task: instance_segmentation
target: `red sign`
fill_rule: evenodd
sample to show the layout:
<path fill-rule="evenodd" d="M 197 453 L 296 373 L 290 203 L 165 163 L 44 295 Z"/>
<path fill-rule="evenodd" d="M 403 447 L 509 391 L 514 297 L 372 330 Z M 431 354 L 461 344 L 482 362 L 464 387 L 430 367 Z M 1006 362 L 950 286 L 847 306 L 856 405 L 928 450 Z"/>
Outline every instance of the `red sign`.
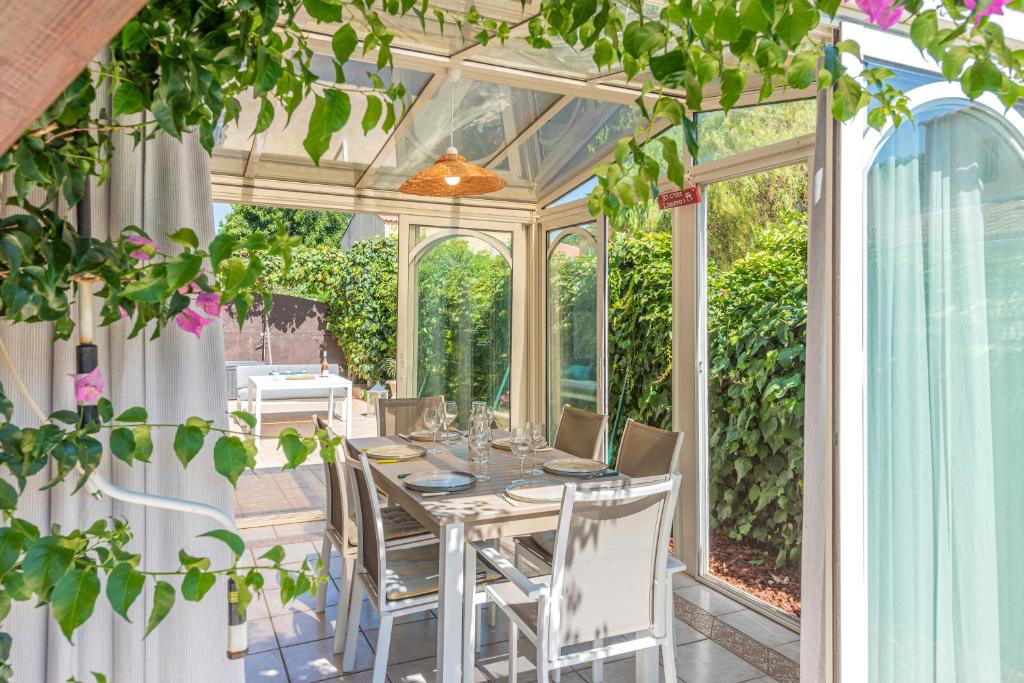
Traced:
<path fill-rule="evenodd" d="M 657 198 L 660 209 L 667 209 L 700 203 L 701 199 L 699 187 L 695 186 L 694 187 L 677 190 L 659 194 Z"/>

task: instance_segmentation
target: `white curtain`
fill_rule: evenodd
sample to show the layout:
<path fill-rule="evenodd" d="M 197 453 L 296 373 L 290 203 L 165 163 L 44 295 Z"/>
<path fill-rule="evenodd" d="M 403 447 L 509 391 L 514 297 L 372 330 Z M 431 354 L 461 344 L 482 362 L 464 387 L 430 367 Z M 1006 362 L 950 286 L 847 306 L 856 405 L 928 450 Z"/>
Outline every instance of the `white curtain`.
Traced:
<path fill-rule="evenodd" d="M 976 111 L 938 107 L 917 112 L 918 124 L 901 126 L 884 144 L 868 174 L 867 227 L 868 234 L 867 337 L 868 369 L 868 536 L 870 672 L 874 682 L 1017 680 L 1013 660 L 1023 645 L 1003 638 L 1001 620 L 1021 624 L 1024 614 L 1008 615 L 1007 595 L 1001 591 L 1000 554 L 1021 555 L 1020 519 L 1008 525 L 995 491 L 999 458 L 1020 459 L 1020 442 L 1006 444 L 1017 454 L 995 448 L 996 425 L 1011 407 L 993 399 L 994 386 L 1006 381 L 993 369 L 992 358 L 1001 348 L 990 340 L 990 331 L 997 328 L 988 311 L 1001 303 L 987 292 L 989 280 L 1011 278 L 1020 286 L 1021 264 L 992 273 L 993 260 L 999 253 L 986 222 L 1010 170 L 1019 184 L 1021 160 L 1013 157 L 1013 137 Z M 1017 209 L 1016 231 L 1024 227 L 1024 214 Z M 1018 333 L 1015 365 L 1023 364 Z"/>
<path fill-rule="evenodd" d="M 36 609 L 32 603 L 16 603 L 6 625 L 13 636 L 14 681 L 62 683 L 72 676 L 91 682 L 93 670 L 117 682 L 242 681 L 243 663 L 226 659 L 227 627 L 226 588 L 222 580 L 199 605 L 179 598 L 169 616 L 146 640 L 142 639 L 150 604 L 150 589 L 132 606 L 130 624 L 113 613 L 102 594 L 92 617 L 75 635 L 73 647 L 64 637 L 46 607 Z M 119 322 L 97 333 L 101 369 L 115 410 L 143 405 L 154 422 L 177 423 L 192 415 L 203 415 L 225 427 L 226 397 L 220 323 L 207 326 L 200 341 L 171 325 L 158 340 L 149 341 L 146 334 L 128 340 L 129 325 Z M 95 238 L 115 235 L 124 225 L 139 225 L 153 236 L 162 251 L 173 254 L 177 249 L 165 236 L 182 225 L 193 228 L 205 244 L 214 236 L 208 155 L 193 136 L 182 142 L 162 136 L 137 146 L 127 136 L 118 140 L 109 181 L 93 191 L 92 227 Z M 215 567 L 228 564 L 230 555 L 220 542 L 194 537 L 217 526 L 207 518 L 129 505 L 107 499 L 96 501 L 83 492 L 71 496 L 74 480 L 47 492 L 36 490 L 46 479 L 37 475 L 23 497 L 19 514 L 46 530 L 53 523 L 67 529 L 88 526 L 93 520 L 111 515 L 129 519 L 135 535 L 131 548 L 144 554 L 146 571 L 176 570 L 178 549 L 210 557 Z M 232 512 L 230 483 L 214 472 L 210 449 L 206 449 L 184 471 L 172 451 L 173 430 L 155 430 L 152 464 L 130 467 L 107 454 L 100 469 L 113 483 L 132 489 L 202 501 Z M 54 343 L 50 324 L 1 325 L 0 333 L 22 378 L 43 410 L 73 409 L 74 340 Z M 16 392 L 6 368 L 0 368 L 0 380 L 18 407 L 15 414 L 16 424 L 37 424 Z M 12 190 L 8 179 L 0 189 L 5 198 Z"/>

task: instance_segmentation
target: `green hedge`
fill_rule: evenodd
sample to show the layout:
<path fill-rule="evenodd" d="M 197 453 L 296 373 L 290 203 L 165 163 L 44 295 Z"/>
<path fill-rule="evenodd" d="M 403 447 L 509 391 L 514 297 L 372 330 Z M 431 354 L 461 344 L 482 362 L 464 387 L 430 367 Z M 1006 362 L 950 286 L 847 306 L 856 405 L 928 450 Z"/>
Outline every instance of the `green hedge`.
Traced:
<path fill-rule="evenodd" d="M 806 328 L 806 215 L 791 211 L 757 232 L 749 252 L 724 272 L 711 265 L 708 276 L 709 422 L 711 528 L 723 531 L 736 540 L 751 539 L 778 550 L 776 565 L 794 561 L 799 557 L 802 520 L 804 379 Z"/>

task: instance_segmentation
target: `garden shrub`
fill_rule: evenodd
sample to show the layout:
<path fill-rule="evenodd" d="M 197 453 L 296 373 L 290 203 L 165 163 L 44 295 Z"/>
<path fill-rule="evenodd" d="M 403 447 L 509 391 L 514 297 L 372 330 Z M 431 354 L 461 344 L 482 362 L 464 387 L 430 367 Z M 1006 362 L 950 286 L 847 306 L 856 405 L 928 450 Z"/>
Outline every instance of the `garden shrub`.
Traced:
<path fill-rule="evenodd" d="M 789 212 L 757 232 L 750 250 L 723 272 L 710 263 L 708 277 L 709 425 L 711 526 L 736 540 L 753 540 L 778 550 L 777 566 L 799 558 L 802 521 L 804 380 L 806 325 L 806 218 L 804 213 Z"/>

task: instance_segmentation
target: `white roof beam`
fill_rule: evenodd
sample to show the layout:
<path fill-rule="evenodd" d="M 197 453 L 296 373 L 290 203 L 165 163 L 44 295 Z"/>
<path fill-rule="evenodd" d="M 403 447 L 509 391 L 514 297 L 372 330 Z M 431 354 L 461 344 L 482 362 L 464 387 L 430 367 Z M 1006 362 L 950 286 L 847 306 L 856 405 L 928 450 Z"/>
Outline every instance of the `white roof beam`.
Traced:
<path fill-rule="evenodd" d="M 493 155 L 482 164 L 484 168 L 492 169 L 496 166 L 513 151 L 525 142 L 572 101 L 572 97 L 564 96 L 554 101 L 550 106 L 541 113 L 539 117 L 511 140 L 505 146 Z"/>
<path fill-rule="evenodd" d="M 494 44 L 501 44 L 495 39 L 493 39 L 486 44 L 479 42 L 466 46 L 452 54 L 451 57 L 453 60 L 462 61 L 478 54 Z M 509 38 L 523 37 L 529 33 L 529 22 L 540 15 L 538 14 L 533 14 L 522 21 L 509 28 Z"/>

